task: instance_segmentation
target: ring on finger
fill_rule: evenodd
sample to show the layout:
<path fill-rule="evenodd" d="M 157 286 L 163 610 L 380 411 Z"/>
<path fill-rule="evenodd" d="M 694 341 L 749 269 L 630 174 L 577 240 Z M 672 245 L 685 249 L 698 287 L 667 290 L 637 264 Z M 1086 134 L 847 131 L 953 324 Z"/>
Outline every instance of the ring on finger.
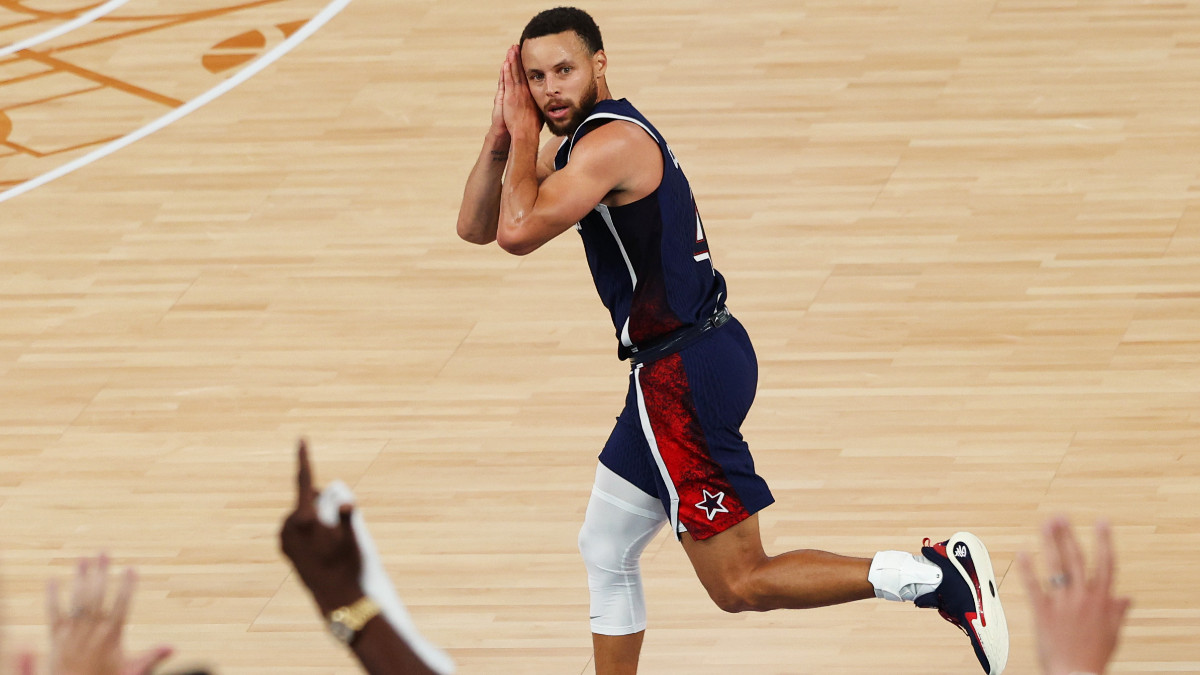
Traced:
<path fill-rule="evenodd" d="M 1059 573 L 1049 577 L 1049 585 L 1053 588 L 1063 588 L 1069 585 L 1070 579 L 1069 575 L 1065 573 Z"/>

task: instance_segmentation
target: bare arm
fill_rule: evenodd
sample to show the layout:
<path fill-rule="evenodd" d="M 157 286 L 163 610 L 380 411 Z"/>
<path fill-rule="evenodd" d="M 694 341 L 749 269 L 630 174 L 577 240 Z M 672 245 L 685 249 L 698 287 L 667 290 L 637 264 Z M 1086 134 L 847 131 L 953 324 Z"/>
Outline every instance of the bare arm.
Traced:
<path fill-rule="evenodd" d="M 502 110 L 504 95 L 504 80 L 501 76 L 494 102 L 491 126 L 486 135 L 481 152 L 467 179 L 457 223 L 457 234 L 468 242 L 484 245 L 495 241 L 500 201 L 501 181 L 509 153 L 510 135 L 505 125 Z"/>
<path fill-rule="evenodd" d="M 518 51 L 515 47 L 510 50 L 503 76 L 505 120 L 511 139 L 506 178 L 501 193 L 497 241 L 502 248 L 516 255 L 528 254 L 571 227 L 612 193 L 651 186 L 647 193 L 661 180 L 661 154 L 656 143 L 643 131 L 627 123 L 613 122 L 593 131 L 575 146 L 571 161 L 566 167 L 539 181 L 537 142 L 542 122 L 527 86 Z M 542 156 L 549 154 L 549 144 Z"/>
<path fill-rule="evenodd" d="M 499 82 L 492 115 L 492 123 L 485 137 L 481 152 L 467 179 L 457 223 L 457 234 L 466 241 L 482 245 L 495 241 L 501 200 L 501 185 L 510 150 L 511 137 L 503 119 L 504 81 L 503 75 Z M 551 138 L 544 147 L 537 161 L 536 177 L 539 184 L 554 172 L 554 158 L 561 143 L 562 138 Z"/>
<path fill-rule="evenodd" d="M 562 144 L 566 140 L 562 137 L 551 137 L 542 147 L 537 160 L 536 172 L 539 185 L 556 171 L 554 165 L 557 153 Z"/>
<path fill-rule="evenodd" d="M 436 671 L 429 668 L 411 649 L 408 645 L 392 628 L 380 614 L 366 623 L 355 641 L 353 651 L 366 672 L 370 675 L 436 675 Z"/>
<path fill-rule="evenodd" d="M 509 152 L 507 133 L 500 137 L 489 130 L 478 158 L 467 179 L 457 223 L 457 233 L 465 241 L 482 245 L 495 241 L 501 197 L 501 182 Z"/>

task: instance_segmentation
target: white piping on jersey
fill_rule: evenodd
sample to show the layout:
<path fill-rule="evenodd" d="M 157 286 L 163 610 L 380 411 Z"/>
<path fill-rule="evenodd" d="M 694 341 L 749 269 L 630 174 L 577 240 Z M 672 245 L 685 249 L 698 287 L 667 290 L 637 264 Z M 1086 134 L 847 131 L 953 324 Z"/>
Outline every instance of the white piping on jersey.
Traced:
<path fill-rule="evenodd" d="M 617 232 L 608 206 L 602 204 L 598 204 L 595 209 L 603 219 L 615 241 L 626 265 L 631 278 L 631 289 L 636 289 L 637 283 L 637 276 L 623 243 Z M 633 344 L 629 336 L 628 330 L 629 326 L 629 318 L 628 316 L 622 329 L 621 342 L 628 347 Z"/>
<path fill-rule="evenodd" d="M 647 132 L 658 144 L 662 142 L 652 130 L 644 123 L 634 118 L 627 116 L 611 113 L 594 113 L 585 119 L 576 130 L 571 139 L 571 146 L 568 152 L 567 160 L 569 161 L 570 155 L 573 150 L 577 135 L 591 120 L 598 119 L 612 119 L 625 121 L 633 123 L 637 125 Z"/>
<path fill-rule="evenodd" d="M 616 229 L 610 213 L 609 207 L 603 204 L 597 204 L 594 208 L 601 216 L 617 244 L 620 252 L 630 274 L 632 286 L 636 289 L 637 281 L 637 276 L 630 259 Z"/>
<path fill-rule="evenodd" d="M 670 498 L 670 508 L 668 514 L 673 531 L 680 532 L 679 509 L 679 497 L 656 441 L 654 433 L 649 420 L 647 407 L 640 381 L 640 374 L 642 370 L 643 364 L 639 364 L 633 371 L 639 414 L 643 432 Z"/>
<path fill-rule="evenodd" d="M 637 277 L 624 245 L 617 232 L 608 206 L 603 204 L 597 204 L 595 209 L 601 216 L 617 244 L 631 277 L 632 288 L 636 289 L 637 283 Z M 657 143 L 661 142 L 657 136 L 646 124 L 632 117 L 611 113 L 593 113 L 580 124 L 570 139 L 571 145 L 568 150 L 567 162 L 569 160 L 578 133 L 590 121 L 596 119 L 612 119 L 626 121 L 636 124 L 648 133 Z M 629 335 L 629 317 L 627 317 L 621 331 L 621 343 L 627 347 L 632 347 L 633 343 Z M 576 229 L 582 229 L 581 223 L 576 223 Z M 568 139 L 564 139 L 563 143 L 566 143 Z M 558 147 L 561 151 L 562 144 Z"/>
<path fill-rule="evenodd" d="M 704 241 L 706 236 L 703 230 L 701 218 L 697 212 L 696 219 L 696 242 Z M 697 263 L 705 260 L 710 260 L 710 253 L 706 250 L 704 253 L 692 256 Z"/>

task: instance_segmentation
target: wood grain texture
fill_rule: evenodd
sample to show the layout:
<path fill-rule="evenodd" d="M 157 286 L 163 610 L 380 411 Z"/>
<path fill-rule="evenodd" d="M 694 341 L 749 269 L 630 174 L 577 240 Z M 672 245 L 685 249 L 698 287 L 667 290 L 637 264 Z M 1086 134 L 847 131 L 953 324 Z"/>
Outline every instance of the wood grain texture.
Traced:
<path fill-rule="evenodd" d="M 295 438 L 310 437 L 318 479 L 349 482 L 417 624 L 456 658 L 464 675 L 591 673 L 585 576 L 575 545 L 599 449 L 623 400 L 626 373 L 573 234 L 524 259 L 458 241 L 453 227 L 463 181 L 482 141 L 503 51 L 542 4 L 358 0 L 287 58 L 213 104 L 120 153 L 0 207 L 0 565 L 6 656 L 23 643 L 43 643 L 41 589 L 47 576 L 68 577 L 75 557 L 102 549 L 142 572 L 129 640 L 136 647 L 173 642 L 183 663 L 207 663 L 226 675 L 355 672 L 277 551 L 276 530 L 291 501 Z M 613 92 L 631 99 L 667 137 L 692 183 L 733 310 L 754 337 L 761 366 L 760 392 L 744 432 L 778 501 L 761 516 L 768 551 L 813 547 L 861 556 L 971 529 L 991 548 L 1014 636 L 1009 673 L 1036 672 L 1030 617 L 1011 564 L 1016 551 L 1036 548 L 1039 523 L 1063 510 L 1079 524 L 1110 517 L 1120 555 L 1120 589 L 1136 598 L 1114 673 L 1200 672 L 1200 591 L 1188 579 L 1200 556 L 1200 2 L 1107 1 L 643 2 L 591 6 L 605 35 Z M 706 598 L 677 543 L 660 536 L 643 558 L 650 615 L 642 672 L 687 675 L 978 672 L 965 638 L 932 613 L 876 602 L 805 612 L 725 616 Z M 97 70 L 111 62 L 178 98 L 156 39 L 98 51 Z M 210 77 L 198 55 L 166 61 L 186 84 Z M 215 18 L 201 43 L 215 45 L 255 27 Z M 87 135 L 87 119 L 63 117 L 61 147 Z M 56 77 L 24 82 L 55 94 Z M 274 7 L 271 21 L 303 19 Z"/>

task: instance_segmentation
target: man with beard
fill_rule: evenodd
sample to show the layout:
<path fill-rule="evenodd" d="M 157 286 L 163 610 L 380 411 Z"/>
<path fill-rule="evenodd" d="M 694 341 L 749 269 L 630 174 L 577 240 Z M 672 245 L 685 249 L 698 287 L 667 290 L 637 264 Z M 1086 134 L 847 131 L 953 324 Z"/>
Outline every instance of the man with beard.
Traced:
<path fill-rule="evenodd" d="M 758 476 L 739 430 L 754 397 L 758 365 L 747 333 L 725 306 L 727 285 L 712 263 L 703 226 L 688 183 L 664 138 L 626 99 L 614 100 L 605 80 L 607 61 L 598 27 L 583 10 L 559 7 L 534 16 L 505 58 L 483 149 L 467 180 L 457 228 L 462 239 L 479 244 L 496 243 L 511 254 L 526 255 L 574 226 L 581 236 L 596 287 L 613 320 L 621 356 L 632 364 L 625 406 L 601 454 L 579 544 L 588 572 L 593 640 L 597 675 L 636 673 L 646 622 L 639 566 L 641 552 L 665 523 L 680 540 L 701 582 L 719 607 L 730 612 L 817 607 L 876 597 L 934 607 L 968 635 L 985 673 L 999 674 L 1007 661 L 1008 633 L 988 552 L 976 536 L 961 532 L 916 554 L 884 550 L 872 558 L 851 558 L 811 549 L 766 556 L 761 542 L 757 512 L 774 501 L 764 480 Z M 555 136 L 538 152 L 538 139 L 544 123 Z"/>

